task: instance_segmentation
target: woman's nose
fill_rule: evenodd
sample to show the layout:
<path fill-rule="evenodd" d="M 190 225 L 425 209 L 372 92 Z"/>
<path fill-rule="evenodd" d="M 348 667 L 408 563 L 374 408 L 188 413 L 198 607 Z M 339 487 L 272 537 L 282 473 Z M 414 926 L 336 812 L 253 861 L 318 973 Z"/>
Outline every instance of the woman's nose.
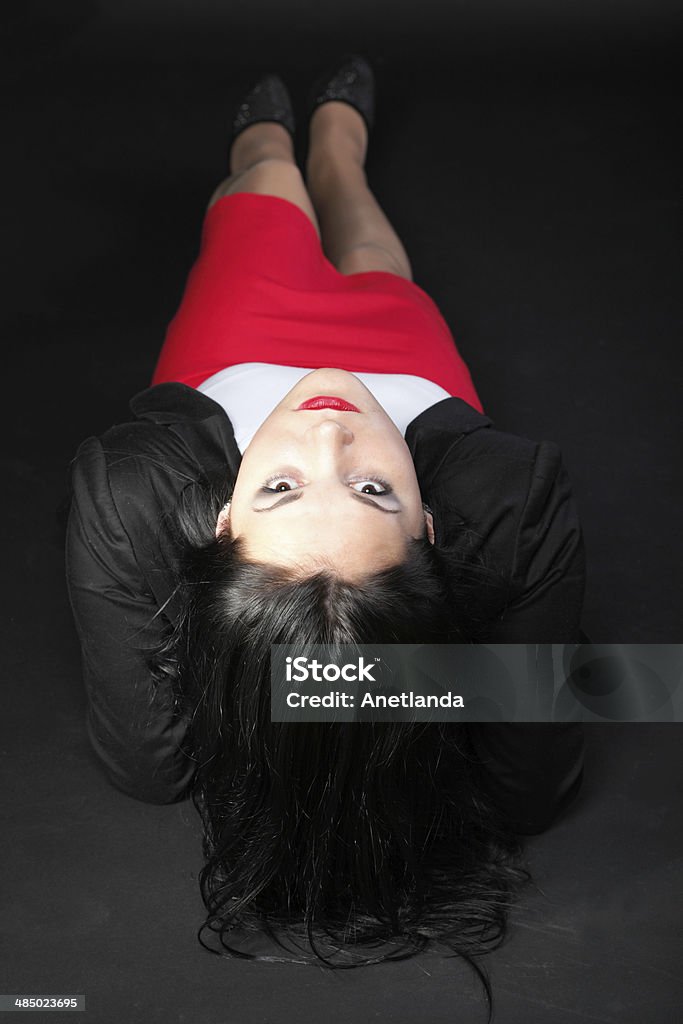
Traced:
<path fill-rule="evenodd" d="M 337 447 L 353 443 L 354 437 L 352 430 L 345 424 L 338 420 L 334 419 L 324 419 L 308 428 L 307 433 L 310 440 L 314 443 Z"/>

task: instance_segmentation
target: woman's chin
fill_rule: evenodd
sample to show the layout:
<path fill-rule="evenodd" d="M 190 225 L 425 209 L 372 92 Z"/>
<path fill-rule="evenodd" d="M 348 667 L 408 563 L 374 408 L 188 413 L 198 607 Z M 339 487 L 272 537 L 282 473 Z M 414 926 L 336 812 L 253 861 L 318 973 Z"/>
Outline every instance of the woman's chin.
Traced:
<path fill-rule="evenodd" d="M 359 378 L 349 371 L 337 368 L 329 367 L 324 367 L 313 370 L 303 378 L 299 383 L 315 380 L 320 381 L 324 379 L 335 380 L 340 382 L 344 382 L 360 384 Z"/>
<path fill-rule="evenodd" d="M 343 369 L 325 367 L 313 371 L 301 379 L 293 390 L 298 394 L 305 392 L 304 398 L 312 397 L 318 394 L 329 394 L 353 400 L 353 395 L 366 395 L 371 394 L 359 378 L 351 372 Z"/>

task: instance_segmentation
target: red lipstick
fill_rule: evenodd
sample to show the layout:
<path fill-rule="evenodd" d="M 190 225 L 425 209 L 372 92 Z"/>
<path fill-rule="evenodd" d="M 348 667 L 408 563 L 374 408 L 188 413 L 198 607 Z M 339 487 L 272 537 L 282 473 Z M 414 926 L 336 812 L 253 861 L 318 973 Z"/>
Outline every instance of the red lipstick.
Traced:
<path fill-rule="evenodd" d="M 360 411 L 357 407 L 341 398 L 334 396 L 320 395 L 307 400 L 299 405 L 296 411 L 305 410 L 310 410 L 333 409 L 338 411 L 342 411 L 359 413 Z"/>

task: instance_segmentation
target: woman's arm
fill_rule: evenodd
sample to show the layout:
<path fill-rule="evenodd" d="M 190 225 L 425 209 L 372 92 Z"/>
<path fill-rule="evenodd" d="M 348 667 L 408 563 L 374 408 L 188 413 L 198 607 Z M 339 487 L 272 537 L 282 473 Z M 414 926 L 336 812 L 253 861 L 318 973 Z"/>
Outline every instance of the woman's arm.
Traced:
<path fill-rule="evenodd" d="M 584 548 L 579 518 L 559 448 L 554 443 L 540 443 L 492 429 L 491 422 L 452 400 L 423 415 L 413 426 L 410 440 L 423 492 L 438 511 L 437 538 L 454 567 L 455 580 L 462 564 L 474 567 L 467 575 L 468 586 L 480 588 L 468 598 L 468 609 L 475 608 L 482 627 L 482 640 L 492 643 L 571 643 L 579 640 L 584 583 Z M 577 723 L 470 723 L 469 732 L 481 770 L 481 783 L 521 834 L 545 831 L 572 801 L 580 789 L 583 771 L 583 726 Z M 480 564 L 493 573 L 476 582 Z"/>
<path fill-rule="evenodd" d="M 514 535 L 509 573 L 510 587 L 508 601 L 502 613 L 493 623 L 488 640 L 493 643 L 572 643 L 580 640 L 580 624 L 585 582 L 585 556 L 582 532 L 570 482 L 559 449 L 555 444 L 544 442 L 537 445 L 528 480 L 528 486 Z"/>
<path fill-rule="evenodd" d="M 87 731 L 94 750 L 113 785 L 134 797 L 156 803 L 170 803 L 186 794 L 195 766 L 182 750 L 187 728 L 187 721 L 177 715 L 170 687 L 156 688 L 147 667 L 146 653 L 160 638 L 166 622 L 141 570 L 112 496 L 106 461 L 99 438 L 91 437 L 81 444 L 72 467 L 72 494 L 66 541 L 66 574 L 69 597 L 81 646 L 83 678 L 87 697 Z"/>
<path fill-rule="evenodd" d="M 578 795 L 583 780 L 584 742 L 583 726 L 579 723 L 470 723 L 469 732 L 477 759 L 482 766 L 481 785 L 508 818 L 513 829 L 520 834 L 538 834 L 549 828 Z"/>
<path fill-rule="evenodd" d="M 510 599 L 501 616 L 494 623 L 488 640 L 494 643 L 571 643 L 579 640 L 585 577 L 585 562 L 582 532 L 569 480 L 559 449 L 554 444 L 540 443 L 529 474 L 528 489 L 517 527 L 511 571 Z M 471 725 L 471 739 L 484 767 L 483 784 L 520 834 L 537 834 L 547 829 L 576 798 L 583 780 L 584 736 L 581 723 L 483 723 Z"/>

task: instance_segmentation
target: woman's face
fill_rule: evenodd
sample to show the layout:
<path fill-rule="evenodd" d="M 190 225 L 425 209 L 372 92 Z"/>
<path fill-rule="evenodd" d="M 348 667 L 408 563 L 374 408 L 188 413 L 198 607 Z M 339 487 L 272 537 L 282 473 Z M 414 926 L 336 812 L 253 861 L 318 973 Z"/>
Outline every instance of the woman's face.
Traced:
<path fill-rule="evenodd" d="M 259 428 L 243 455 L 230 506 L 219 515 L 217 535 L 230 525 L 231 536 L 243 538 L 248 556 L 259 562 L 311 570 L 322 563 L 333 567 L 342 578 L 352 581 L 403 561 L 408 540 L 426 535 L 433 541 L 431 514 L 425 513 L 411 455 L 403 436 L 379 403 L 355 375 L 343 370 L 325 368 L 309 372 L 284 398 Z M 299 406 L 317 396 L 336 397 L 354 406 L 358 411 L 331 408 L 303 409 Z"/>

